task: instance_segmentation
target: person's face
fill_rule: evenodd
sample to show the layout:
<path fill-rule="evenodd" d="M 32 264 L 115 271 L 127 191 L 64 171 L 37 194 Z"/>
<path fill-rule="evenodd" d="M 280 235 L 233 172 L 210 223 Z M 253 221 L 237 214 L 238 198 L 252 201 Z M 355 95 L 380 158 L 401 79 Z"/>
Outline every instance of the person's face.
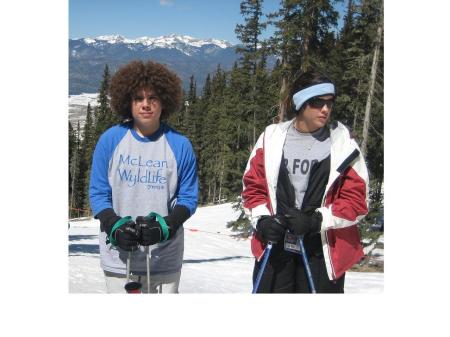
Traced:
<path fill-rule="evenodd" d="M 307 102 L 305 109 L 300 115 L 299 117 L 303 122 L 306 127 L 306 132 L 313 132 L 326 125 L 330 117 L 332 109 L 334 102 L 334 95 L 325 95 L 318 97 L 312 99 Z"/>
<path fill-rule="evenodd" d="M 156 95 L 152 89 L 146 88 L 137 91 L 134 97 L 132 98 L 131 107 L 132 116 L 136 127 L 143 135 L 148 135 L 149 131 L 155 131 L 159 128 L 161 112 L 162 112 L 162 105 L 160 99 Z"/>

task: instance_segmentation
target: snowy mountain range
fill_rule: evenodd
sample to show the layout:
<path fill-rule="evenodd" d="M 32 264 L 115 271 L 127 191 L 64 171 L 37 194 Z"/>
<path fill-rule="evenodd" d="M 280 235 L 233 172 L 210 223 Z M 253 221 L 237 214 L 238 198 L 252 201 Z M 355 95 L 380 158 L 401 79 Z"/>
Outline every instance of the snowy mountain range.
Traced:
<path fill-rule="evenodd" d="M 230 69 L 239 56 L 235 51 L 235 46 L 225 40 L 211 39 L 199 39 L 184 35 L 172 35 L 167 36 L 153 37 L 143 37 L 131 39 L 118 35 L 100 36 L 93 38 L 88 37 L 76 39 L 69 39 L 69 94 L 94 93 L 98 91 L 105 64 L 109 66 L 111 73 L 115 72 L 118 67 L 136 59 L 145 60 L 151 59 L 165 64 L 179 75 L 183 81 L 184 87 L 188 88 L 189 78 L 193 75 L 197 82 L 197 89 L 200 90 L 208 73 L 214 72 L 219 63 L 224 70 Z"/>
<path fill-rule="evenodd" d="M 120 35 L 115 35 L 99 36 L 95 38 L 87 38 L 81 39 L 87 44 L 101 48 L 108 44 L 110 45 L 115 44 L 124 44 L 131 50 L 136 50 L 141 49 L 150 50 L 160 48 L 176 49 L 189 56 L 191 56 L 199 52 L 202 46 L 209 45 L 211 52 L 216 46 L 223 49 L 233 47 L 233 45 L 227 41 L 215 39 L 198 39 L 185 35 L 180 36 L 173 34 L 168 36 L 152 37 L 142 37 L 134 39 L 128 39 Z M 76 56 L 76 50 L 74 50 L 74 56 Z"/>

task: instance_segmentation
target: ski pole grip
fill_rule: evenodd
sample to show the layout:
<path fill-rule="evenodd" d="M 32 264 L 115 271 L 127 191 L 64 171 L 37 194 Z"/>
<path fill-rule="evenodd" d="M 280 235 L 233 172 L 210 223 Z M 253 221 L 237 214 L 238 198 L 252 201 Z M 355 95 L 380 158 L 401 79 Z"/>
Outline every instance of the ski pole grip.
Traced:
<path fill-rule="evenodd" d="M 167 224 L 165 220 L 162 216 L 155 212 L 150 212 L 146 217 L 146 218 L 155 217 L 161 226 L 164 238 L 163 242 L 168 240 L 169 235 L 169 230 Z"/>
<path fill-rule="evenodd" d="M 116 239 L 115 241 L 114 235 L 115 231 L 119 228 L 124 224 L 132 220 L 132 217 L 130 216 L 126 216 L 117 221 L 114 225 L 111 231 L 109 238 L 110 241 L 113 246 L 116 246 L 117 244 Z"/>

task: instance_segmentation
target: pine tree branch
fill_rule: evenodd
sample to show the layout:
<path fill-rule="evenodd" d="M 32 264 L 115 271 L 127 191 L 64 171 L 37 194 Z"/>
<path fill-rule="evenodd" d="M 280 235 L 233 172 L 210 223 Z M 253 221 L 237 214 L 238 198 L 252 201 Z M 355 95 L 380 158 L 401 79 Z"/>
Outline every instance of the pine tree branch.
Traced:
<path fill-rule="evenodd" d="M 384 138 L 383 134 L 382 134 L 378 131 L 377 130 L 373 125 L 371 122 L 370 125 L 371 129 L 383 140 L 384 143 Z"/>

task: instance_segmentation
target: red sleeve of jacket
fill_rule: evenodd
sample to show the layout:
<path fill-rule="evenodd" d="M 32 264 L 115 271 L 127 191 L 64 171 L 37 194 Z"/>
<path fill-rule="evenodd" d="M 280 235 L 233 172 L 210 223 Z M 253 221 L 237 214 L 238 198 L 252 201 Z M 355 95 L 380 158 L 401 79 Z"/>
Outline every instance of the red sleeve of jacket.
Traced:
<path fill-rule="evenodd" d="M 271 206 L 264 164 L 264 151 L 263 140 L 264 135 L 261 135 L 251 154 L 243 176 L 243 188 L 242 197 L 244 209 L 246 213 L 251 219 L 263 214 L 269 215 L 271 212 Z M 253 255 L 259 260 L 264 254 L 265 245 L 256 232 L 252 235 L 251 242 L 251 250 Z M 254 226 L 253 221 L 252 224 Z"/>
<path fill-rule="evenodd" d="M 332 212 L 333 216 L 353 222 L 359 216 L 367 214 L 368 208 L 366 197 L 366 183 L 357 173 L 352 167 L 349 167 L 340 178 L 339 184 L 335 187 L 336 189 L 333 193 L 328 195 L 326 203 L 327 205 L 332 204 Z"/>
<path fill-rule="evenodd" d="M 244 208 L 251 209 L 259 205 L 267 203 L 268 195 L 267 183 L 265 174 L 264 163 L 264 153 L 263 148 L 257 148 L 253 157 L 250 158 L 248 168 L 244 174 L 243 179 L 243 190 L 242 195 Z"/>
<path fill-rule="evenodd" d="M 360 239 L 357 224 L 368 212 L 367 195 L 367 181 L 362 177 L 366 177 L 365 170 L 361 170 L 362 176 L 358 174 L 358 167 L 349 167 L 342 175 L 327 195 L 326 199 L 325 208 L 321 208 L 324 218 L 323 225 L 326 229 L 326 241 L 328 249 L 324 250 L 326 267 L 330 280 L 336 279 L 342 276 L 349 268 L 360 260 L 364 254 L 360 243 Z"/>

